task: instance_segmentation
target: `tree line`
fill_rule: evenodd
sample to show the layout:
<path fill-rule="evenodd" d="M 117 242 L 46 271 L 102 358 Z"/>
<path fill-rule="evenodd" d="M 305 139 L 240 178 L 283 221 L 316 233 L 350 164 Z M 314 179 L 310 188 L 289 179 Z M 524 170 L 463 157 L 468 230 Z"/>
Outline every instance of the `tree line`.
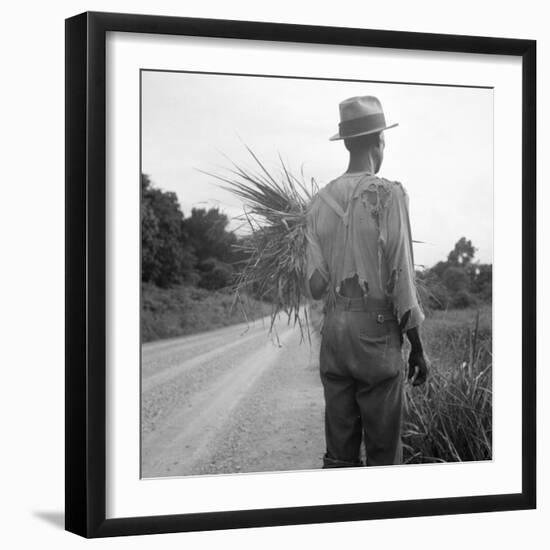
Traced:
<path fill-rule="evenodd" d="M 492 264 L 485 264 L 474 261 L 476 249 L 470 240 L 462 236 L 455 244 L 453 249 L 449 253 L 446 261 L 440 261 L 432 267 L 417 272 L 417 278 L 419 290 L 423 303 L 430 309 L 464 308 L 486 302 L 492 302 Z"/>
<path fill-rule="evenodd" d="M 185 218 L 175 193 L 161 190 L 153 185 L 149 176 L 142 173 L 141 180 L 141 226 L 142 281 L 164 288 L 180 284 L 192 285 L 211 290 L 220 289 L 232 284 L 240 263 L 247 260 L 237 245 L 241 239 L 228 229 L 229 219 L 217 208 L 193 208 L 189 216 Z M 423 303 L 430 309 L 463 308 L 482 302 L 490 302 L 492 298 L 492 265 L 474 261 L 476 249 L 470 240 L 462 237 L 448 254 L 447 259 L 417 273 L 418 286 Z"/>
<path fill-rule="evenodd" d="M 212 290 L 228 286 L 234 277 L 235 265 L 243 260 L 238 251 L 233 245 L 237 244 L 238 239 L 234 233 L 227 230 L 229 223 L 228 217 L 216 208 L 193 208 L 189 217 L 184 217 L 176 193 L 155 188 L 148 175 L 142 174 L 141 179 L 141 249 L 142 261 L 141 278 L 143 282 L 152 283 L 162 288 L 180 284 L 189 284 Z"/>

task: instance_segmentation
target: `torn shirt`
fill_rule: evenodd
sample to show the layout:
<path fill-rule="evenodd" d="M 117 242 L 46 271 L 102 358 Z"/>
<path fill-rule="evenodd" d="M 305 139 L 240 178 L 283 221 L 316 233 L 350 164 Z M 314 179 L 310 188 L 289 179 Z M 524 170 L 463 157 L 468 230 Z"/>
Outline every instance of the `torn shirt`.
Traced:
<path fill-rule="evenodd" d="M 316 268 L 336 293 L 342 280 L 357 276 L 360 286 L 367 289 L 368 295 L 374 298 L 387 298 L 392 301 L 398 319 L 402 320 L 406 312 L 410 310 L 404 331 L 419 325 L 424 318 L 416 291 L 412 240 L 410 227 L 408 194 L 400 183 L 387 180 L 365 172 L 357 173 L 347 173 L 332 181 L 315 195 L 308 210 L 307 239 L 307 278 L 308 282 Z"/>

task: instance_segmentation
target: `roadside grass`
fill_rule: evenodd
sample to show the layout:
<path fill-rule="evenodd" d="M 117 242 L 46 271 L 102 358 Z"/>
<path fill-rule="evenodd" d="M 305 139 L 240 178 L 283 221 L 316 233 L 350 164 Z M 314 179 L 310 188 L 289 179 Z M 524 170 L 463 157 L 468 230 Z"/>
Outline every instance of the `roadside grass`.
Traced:
<path fill-rule="evenodd" d="M 142 343 L 166 338 L 170 338 L 197 333 L 221 327 L 253 320 L 271 314 L 271 305 L 253 299 L 245 297 L 238 303 L 234 303 L 234 293 L 230 291 L 212 291 L 184 285 L 163 289 L 151 284 L 143 283 L 142 288 L 141 321 L 141 335 Z"/>
<path fill-rule="evenodd" d="M 492 456 L 492 330 L 491 307 L 486 305 L 478 309 L 437 311 L 427 318 L 422 329 L 423 338 L 431 365 L 428 381 L 421 387 L 411 387 L 408 383 L 405 392 L 405 418 L 403 439 L 405 446 L 404 461 L 408 463 L 490 460 Z"/>

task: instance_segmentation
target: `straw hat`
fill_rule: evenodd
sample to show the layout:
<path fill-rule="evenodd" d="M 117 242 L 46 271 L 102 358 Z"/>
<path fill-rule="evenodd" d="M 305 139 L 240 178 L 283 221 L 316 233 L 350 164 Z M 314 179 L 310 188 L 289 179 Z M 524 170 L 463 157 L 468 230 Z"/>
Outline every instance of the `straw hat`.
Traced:
<path fill-rule="evenodd" d="M 375 96 L 361 96 L 348 98 L 339 104 L 340 117 L 339 132 L 330 138 L 331 141 L 352 138 L 379 132 L 397 126 L 397 123 L 387 126 L 381 103 Z"/>

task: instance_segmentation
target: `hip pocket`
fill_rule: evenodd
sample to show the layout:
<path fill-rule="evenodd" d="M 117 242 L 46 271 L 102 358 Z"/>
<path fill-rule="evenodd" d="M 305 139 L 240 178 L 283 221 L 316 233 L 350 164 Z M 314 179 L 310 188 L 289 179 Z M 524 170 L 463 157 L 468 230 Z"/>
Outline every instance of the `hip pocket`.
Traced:
<path fill-rule="evenodd" d="M 389 334 L 381 334 L 375 335 L 362 331 L 359 334 L 359 343 L 364 355 L 364 359 L 369 362 L 376 363 L 382 363 L 385 361 L 389 344 Z"/>
<path fill-rule="evenodd" d="M 395 338 L 390 327 L 386 326 L 382 330 L 373 332 L 364 330 L 360 331 L 358 337 L 358 342 L 361 355 L 362 368 L 373 383 L 383 379 L 393 377 L 399 373 L 402 367 L 401 347 L 399 342 L 399 338 Z"/>

